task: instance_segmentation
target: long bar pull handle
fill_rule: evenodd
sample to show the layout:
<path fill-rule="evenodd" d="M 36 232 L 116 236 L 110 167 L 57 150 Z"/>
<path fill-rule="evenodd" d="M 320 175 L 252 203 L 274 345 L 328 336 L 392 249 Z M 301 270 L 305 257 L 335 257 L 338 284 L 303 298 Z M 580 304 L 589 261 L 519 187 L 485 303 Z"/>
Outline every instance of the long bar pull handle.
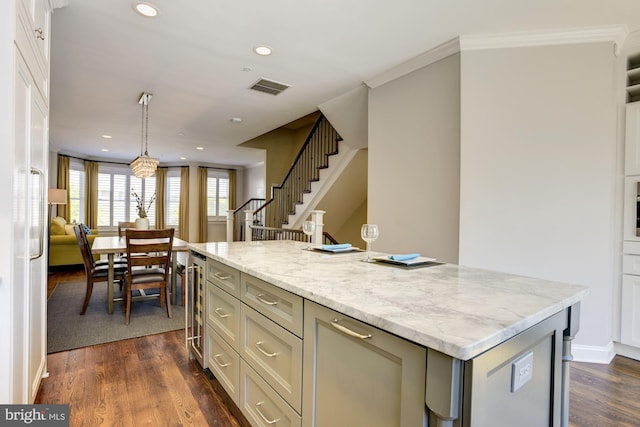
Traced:
<path fill-rule="evenodd" d="M 278 304 L 278 301 L 272 300 L 268 300 L 264 298 L 265 296 L 265 294 L 261 294 L 263 293 L 256 295 L 256 299 L 265 304 L 270 306 L 274 306 Z"/>
<path fill-rule="evenodd" d="M 221 272 L 218 272 L 214 273 L 214 276 L 218 278 L 218 279 L 225 280 L 229 279 L 232 276 L 228 275 L 224 276 L 219 273 Z"/>
<path fill-rule="evenodd" d="M 44 217 L 46 213 L 43 206 L 37 206 L 40 216 L 39 221 L 38 246 L 38 250 L 36 254 L 30 252 L 30 260 L 34 260 L 40 258 L 44 253 L 45 225 L 47 221 Z M 44 172 L 32 166 L 31 171 L 31 175 L 34 175 L 38 177 L 38 181 L 37 186 L 39 187 L 40 193 L 38 201 L 44 205 L 45 197 Z M 31 206 L 31 209 L 34 209 L 34 206 Z"/>
<path fill-rule="evenodd" d="M 255 406 L 256 410 L 261 417 L 267 424 L 271 425 L 277 423 L 280 419 L 281 418 L 272 419 L 274 420 L 269 420 L 262 412 L 261 407 L 264 403 L 264 401 L 260 401 L 255 404 Z"/>
<path fill-rule="evenodd" d="M 231 316 L 231 314 L 225 313 L 223 312 L 221 308 L 216 308 L 214 311 L 216 315 L 217 315 L 221 318 L 227 318 Z"/>
<path fill-rule="evenodd" d="M 340 324 L 339 325 L 339 320 L 334 318 L 331 322 L 331 326 L 340 331 L 352 337 L 362 339 L 368 339 L 372 338 L 372 334 L 361 334 L 354 331 Z"/>
<path fill-rule="evenodd" d="M 279 354 L 278 352 L 272 353 L 270 353 L 266 351 L 261 347 L 264 342 L 263 341 L 259 341 L 255 343 L 256 348 L 263 354 L 268 357 L 275 357 Z"/>
<path fill-rule="evenodd" d="M 219 358 L 223 355 L 221 354 L 217 354 L 213 356 L 214 361 L 222 368 L 226 367 L 231 365 L 231 362 L 226 363 L 220 362 Z"/>

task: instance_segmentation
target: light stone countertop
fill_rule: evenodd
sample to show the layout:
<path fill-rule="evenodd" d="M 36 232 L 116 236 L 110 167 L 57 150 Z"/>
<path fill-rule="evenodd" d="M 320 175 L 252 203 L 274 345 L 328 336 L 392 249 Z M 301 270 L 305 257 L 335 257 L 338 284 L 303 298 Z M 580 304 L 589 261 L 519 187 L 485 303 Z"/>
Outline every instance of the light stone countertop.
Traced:
<path fill-rule="evenodd" d="M 391 333 L 462 360 L 470 359 L 581 300 L 587 293 L 587 287 L 449 264 L 409 269 L 384 264 L 363 262 L 365 252 L 330 254 L 305 250 L 307 243 L 287 241 L 260 241 L 256 242 L 225 242 L 189 244 L 190 248 L 241 271 L 252 275 L 293 293 Z"/>

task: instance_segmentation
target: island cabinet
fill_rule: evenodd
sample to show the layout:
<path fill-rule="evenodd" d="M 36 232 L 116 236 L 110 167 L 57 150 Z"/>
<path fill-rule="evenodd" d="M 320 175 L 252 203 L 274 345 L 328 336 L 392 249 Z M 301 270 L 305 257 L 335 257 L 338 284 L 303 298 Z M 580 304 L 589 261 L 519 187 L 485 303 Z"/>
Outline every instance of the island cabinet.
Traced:
<path fill-rule="evenodd" d="M 345 426 L 389 427 L 393 426 L 412 427 L 425 425 L 426 410 L 424 401 L 425 389 L 426 349 L 366 324 L 309 301 L 304 302 L 304 326 L 303 425 L 318 427 Z"/>
<path fill-rule="evenodd" d="M 252 276 L 238 271 L 214 260 L 207 259 L 207 272 L 206 314 L 207 320 L 205 353 L 207 360 L 207 366 L 252 425 L 259 426 L 301 426 L 302 348 L 302 298 L 278 288 Z"/>
<path fill-rule="evenodd" d="M 325 427 L 564 427 L 568 426 L 570 342 L 579 330 L 580 301 L 587 291 L 584 287 L 446 264 L 418 270 L 398 268 L 361 262 L 361 255 L 327 256 L 304 250 L 301 242 L 252 242 L 192 244 L 192 248 L 207 256 L 207 270 L 205 359 L 209 368 L 252 426 Z"/>

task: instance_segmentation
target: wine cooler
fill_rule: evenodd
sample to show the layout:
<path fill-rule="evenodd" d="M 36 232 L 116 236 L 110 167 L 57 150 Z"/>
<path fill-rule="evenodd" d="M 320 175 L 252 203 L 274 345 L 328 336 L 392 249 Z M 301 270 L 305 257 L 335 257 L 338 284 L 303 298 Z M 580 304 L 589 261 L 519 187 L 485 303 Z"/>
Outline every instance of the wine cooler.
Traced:
<path fill-rule="evenodd" d="M 205 277 L 206 265 L 206 258 L 202 255 L 191 250 L 189 254 L 186 295 L 185 315 L 186 339 L 186 345 L 191 357 L 195 358 L 203 368 L 206 368 L 205 364 L 204 351 L 205 306 L 204 302 L 206 281 Z"/>

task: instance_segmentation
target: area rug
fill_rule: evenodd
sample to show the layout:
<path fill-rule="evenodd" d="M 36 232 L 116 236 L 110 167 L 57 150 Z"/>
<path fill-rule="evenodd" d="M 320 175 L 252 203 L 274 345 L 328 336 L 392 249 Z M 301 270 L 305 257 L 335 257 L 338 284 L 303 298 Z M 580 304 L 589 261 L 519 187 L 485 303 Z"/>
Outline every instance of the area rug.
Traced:
<path fill-rule="evenodd" d="M 86 284 L 81 281 L 71 283 L 59 283 L 48 300 L 47 309 L 47 330 L 48 337 L 47 352 L 51 353 L 125 339 L 165 332 L 185 328 L 184 307 L 180 305 L 172 305 L 172 319 L 167 318 L 166 308 L 161 308 L 157 299 L 134 301 L 132 305 L 130 324 L 125 326 L 125 316 L 120 303 L 114 303 L 114 313 L 110 316 L 107 311 L 107 288 L 106 283 L 95 283 L 91 299 L 85 315 L 80 315 L 86 289 Z M 115 289 L 116 296 L 121 295 L 116 284 Z"/>

